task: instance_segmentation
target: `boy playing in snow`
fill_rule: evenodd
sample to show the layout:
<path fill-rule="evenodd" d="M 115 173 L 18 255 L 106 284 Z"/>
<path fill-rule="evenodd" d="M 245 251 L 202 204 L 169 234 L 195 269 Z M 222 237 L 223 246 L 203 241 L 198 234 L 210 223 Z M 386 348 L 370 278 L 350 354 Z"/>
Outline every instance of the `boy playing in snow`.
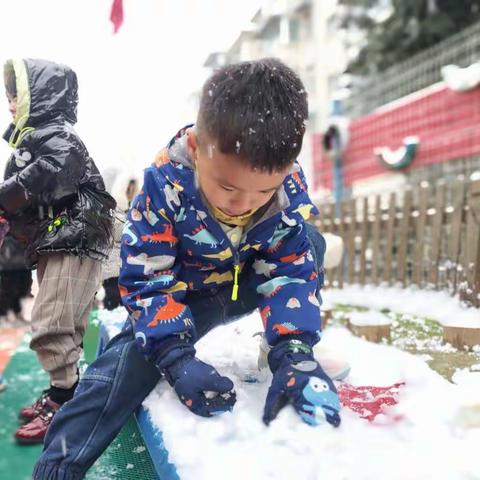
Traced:
<path fill-rule="evenodd" d="M 28 268 L 36 265 L 39 289 L 32 311 L 32 337 L 30 346 L 37 354 L 40 363 L 49 376 L 50 386 L 32 405 L 21 409 L 19 417 L 26 423 L 17 430 L 15 436 L 19 443 L 41 443 L 53 416 L 63 403 L 71 398 L 78 383 L 78 363 L 82 350 L 82 340 L 101 275 L 101 259 L 106 257 L 111 239 L 112 216 L 110 212 L 116 203 L 105 191 L 102 178 L 82 141 L 74 130 L 78 100 L 77 75 L 67 66 L 44 60 L 30 59 L 15 59 L 5 62 L 4 77 L 9 109 L 14 120 L 3 136 L 14 150 L 6 166 L 4 182 L 0 184 L 0 209 L 8 222 L 11 234 L 25 246 Z"/>
<path fill-rule="evenodd" d="M 263 420 L 268 425 L 286 403 L 291 403 L 303 420 L 313 425 L 326 421 L 337 427 L 340 423 L 338 398 L 335 387 L 313 356 L 312 347 L 320 338 L 319 290 L 323 282 L 323 259 L 325 244 L 319 233 L 304 221 L 316 210 L 309 199 L 302 171 L 295 161 L 301 149 L 307 115 L 307 99 L 303 85 L 295 73 L 276 59 L 266 59 L 227 66 L 217 71 L 204 85 L 196 126 L 180 131 L 145 174 L 143 189 L 132 203 L 122 241 L 122 265 L 119 282 L 122 299 L 130 315 L 124 330 L 110 342 L 106 350 L 86 371 L 73 398 L 56 416 L 47 435 L 43 454 L 35 468 L 35 479 L 81 479 L 163 375 L 187 408 L 197 415 L 208 417 L 230 411 L 236 399 L 233 382 L 196 357 L 195 342 L 215 327 L 237 319 L 259 307 L 270 349 L 268 360 L 273 377 L 265 405 Z"/>

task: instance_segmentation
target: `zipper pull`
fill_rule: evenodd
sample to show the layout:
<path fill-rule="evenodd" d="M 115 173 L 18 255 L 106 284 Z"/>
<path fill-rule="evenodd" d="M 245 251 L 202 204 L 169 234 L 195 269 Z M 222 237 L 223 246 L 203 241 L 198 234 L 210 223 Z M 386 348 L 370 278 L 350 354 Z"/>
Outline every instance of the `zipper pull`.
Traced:
<path fill-rule="evenodd" d="M 238 282 L 238 277 L 240 268 L 240 264 L 235 264 L 234 267 L 234 282 L 232 290 L 231 300 L 236 301 L 238 298 L 238 291 L 239 287 Z"/>

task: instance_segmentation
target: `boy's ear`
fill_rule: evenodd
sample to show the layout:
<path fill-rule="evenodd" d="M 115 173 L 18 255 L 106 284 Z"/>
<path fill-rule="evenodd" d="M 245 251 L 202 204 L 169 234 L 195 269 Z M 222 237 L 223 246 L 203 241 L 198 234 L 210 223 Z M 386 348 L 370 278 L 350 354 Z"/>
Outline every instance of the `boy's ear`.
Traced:
<path fill-rule="evenodd" d="M 190 127 L 187 131 L 187 150 L 190 157 L 194 162 L 197 160 L 198 150 L 198 138 L 196 133 L 194 129 Z"/>

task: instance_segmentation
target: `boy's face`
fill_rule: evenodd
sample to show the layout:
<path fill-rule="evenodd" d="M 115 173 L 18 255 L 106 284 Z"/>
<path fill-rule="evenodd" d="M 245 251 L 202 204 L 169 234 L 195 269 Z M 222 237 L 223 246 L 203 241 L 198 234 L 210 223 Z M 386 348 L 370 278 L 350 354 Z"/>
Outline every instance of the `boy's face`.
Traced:
<path fill-rule="evenodd" d="M 200 187 L 203 193 L 210 204 L 229 216 L 237 216 L 246 214 L 263 206 L 271 199 L 275 192 L 281 185 L 289 172 L 290 166 L 283 171 L 271 173 L 258 171 L 253 169 L 234 154 L 222 154 L 214 144 L 207 141 L 198 141 L 198 137 L 194 129 L 188 129 L 187 134 L 187 143 L 190 156 L 195 163 Z"/>
<path fill-rule="evenodd" d="M 7 99 L 9 106 L 9 111 L 14 119 L 17 109 L 17 97 L 15 96 L 13 96 L 7 93 Z"/>

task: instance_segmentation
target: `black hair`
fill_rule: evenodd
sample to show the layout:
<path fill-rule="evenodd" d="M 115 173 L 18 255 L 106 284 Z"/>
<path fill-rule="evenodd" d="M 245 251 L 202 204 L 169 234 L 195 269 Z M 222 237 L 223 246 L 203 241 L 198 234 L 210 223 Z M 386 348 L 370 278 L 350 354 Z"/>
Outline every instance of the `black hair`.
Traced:
<path fill-rule="evenodd" d="M 225 154 L 237 154 L 240 159 L 254 168 L 270 173 L 285 170 L 300 153 L 308 113 L 307 96 L 303 83 L 295 72 L 277 59 L 266 58 L 261 60 L 244 62 L 225 66 L 215 71 L 203 86 L 197 122 L 197 130 L 200 144 L 207 139 L 212 142 Z"/>
<path fill-rule="evenodd" d="M 16 97 L 17 95 L 16 78 L 15 73 L 13 69 L 8 69 L 5 71 L 4 78 L 6 93 L 12 97 Z"/>

